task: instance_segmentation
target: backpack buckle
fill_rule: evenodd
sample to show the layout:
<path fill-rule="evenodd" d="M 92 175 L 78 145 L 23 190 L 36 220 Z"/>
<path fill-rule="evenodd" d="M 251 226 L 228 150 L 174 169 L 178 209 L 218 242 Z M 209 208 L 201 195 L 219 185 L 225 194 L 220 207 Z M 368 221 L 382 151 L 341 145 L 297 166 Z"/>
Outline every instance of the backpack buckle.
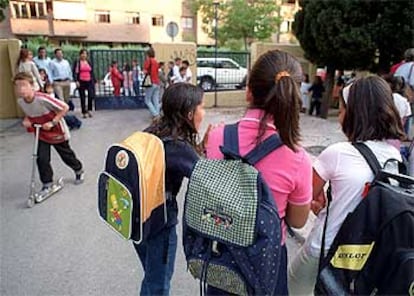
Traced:
<path fill-rule="evenodd" d="M 218 249 L 218 242 L 216 241 L 212 241 L 211 249 L 213 253 L 217 256 L 220 256 L 221 254 L 221 253 Z"/>

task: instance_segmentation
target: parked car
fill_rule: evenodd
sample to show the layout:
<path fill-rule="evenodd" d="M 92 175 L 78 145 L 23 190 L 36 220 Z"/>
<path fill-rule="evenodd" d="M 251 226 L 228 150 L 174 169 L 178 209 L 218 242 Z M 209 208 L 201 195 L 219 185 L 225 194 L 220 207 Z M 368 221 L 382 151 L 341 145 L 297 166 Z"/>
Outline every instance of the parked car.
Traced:
<path fill-rule="evenodd" d="M 219 87 L 225 86 L 235 88 L 233 87 L 240 88 L 247 77 L 247 69 L 241 66 L 236 62 L 229 58 L 217 58 L 217 62 L 215 58 L 197 58 L 197 83 L 206 91 L 214 89 L 215 84 Z M 217 77 L 215 76 L 217 71 Z"/>

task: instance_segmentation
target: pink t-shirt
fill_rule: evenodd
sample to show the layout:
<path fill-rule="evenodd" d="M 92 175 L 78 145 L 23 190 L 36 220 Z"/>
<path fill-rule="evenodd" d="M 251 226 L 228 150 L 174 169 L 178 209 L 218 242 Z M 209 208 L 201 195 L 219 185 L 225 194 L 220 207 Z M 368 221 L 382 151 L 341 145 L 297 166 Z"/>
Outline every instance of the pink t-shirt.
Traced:
<path fill-rule="evenodd" d="M 91 71 L 92 69 L 90 65 L 86 62 L 84 62 L 80 61 L 80 68 L 79 79 L 82 81 L 90 81 L 91 79 Z"/>
<path fill-rule="evenodd" d="M 285 145 L 271 153 L 261 160 L 255 165 L 256 169 L 261 173 L 263 178 L 271 190 L 278 208 L 279 216 L 283 219 L 286 213 L 287 204 L 298 205 L 305 205 L 310 203 L 312 198 L 312 166 L 310 158 L 303 148 L 299 146 L 297 152 L 293 151 Z M 249 109 L 239 123 L 238 129 L 239 139 L 239 151 L 241 156 L 245 155 L 253 149 L 256 145 L 260 119 L 263 115 L 263 111 L 256 109 Z M 209 134 L 208 143 L 206 148 L 207 152 L 207 158 L 214 159 L 222 159 L 223 156 L 219 148 L 223 143 L 224 139 L 224 125 L 213 130 Z M 269 121 L 263 138 L 266 138 L 276 133 L 276 127 Z M 283 220 L 283 236 L 282 241 L 285 242 L 286 232 L 286 226 Z"/>

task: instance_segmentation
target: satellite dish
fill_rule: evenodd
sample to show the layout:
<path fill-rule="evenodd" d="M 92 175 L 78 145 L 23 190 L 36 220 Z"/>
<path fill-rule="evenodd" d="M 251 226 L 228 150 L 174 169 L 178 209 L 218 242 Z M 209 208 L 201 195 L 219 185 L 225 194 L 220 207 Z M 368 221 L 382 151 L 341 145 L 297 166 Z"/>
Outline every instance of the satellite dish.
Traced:
<path fill-rule="evenodd" d="M 178 34 L 179 30 L 178 24 L 175 22 L 169 22 L 167 25 L 166 29 L 167 35 L 171 37 L 172 39 L 173 42 L 174 40 L 174 36 L 175 38 Z"/>

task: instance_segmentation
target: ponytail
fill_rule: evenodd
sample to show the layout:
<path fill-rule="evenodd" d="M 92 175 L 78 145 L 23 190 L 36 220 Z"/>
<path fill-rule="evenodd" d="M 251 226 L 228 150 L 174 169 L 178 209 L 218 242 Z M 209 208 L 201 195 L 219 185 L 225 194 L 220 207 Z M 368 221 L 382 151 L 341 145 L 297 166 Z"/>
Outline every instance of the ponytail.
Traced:
<path fill-rule="evenodd" d="M 273 118 L 274 124 L 277 128 L 280 136 L 284 144 L 294 151 L 296 151 L 296 147 L 300 139 L 299 125 L 300 99 L 300 95 L 297 84 L 291 77 L 286 75 L 276 80 L 274 85 L 267 97 L 265 101 L 264 108 L 267 114 Z M 261 119 L 259 135 L 260 138 L 264 134 L 266 121 L 268 116 Z"/>
<path fill-rule="evenodd" d="M 253 98 L 251 103 L 251 107 L 260 109 L 264 111 L 264 115 L 261 119 L 257 140 L 259 142 L 261 141 L 266 129 L 266 123 L 271 119 L 274 123 L 284 144 L 292 150 L 297 152 L 297 147 L 300 139 L 299 124 L 299 116 L 301 105 L 301 98 L 299 89 L 299 85 L 302 80 L 303 76 L 301 67 L 298 61 L 288 53 L 277 50 L 272 50 L 260 56 L 254 65 L 251 71 L 248 83 L 248 87 L 251 92 Z"/>

